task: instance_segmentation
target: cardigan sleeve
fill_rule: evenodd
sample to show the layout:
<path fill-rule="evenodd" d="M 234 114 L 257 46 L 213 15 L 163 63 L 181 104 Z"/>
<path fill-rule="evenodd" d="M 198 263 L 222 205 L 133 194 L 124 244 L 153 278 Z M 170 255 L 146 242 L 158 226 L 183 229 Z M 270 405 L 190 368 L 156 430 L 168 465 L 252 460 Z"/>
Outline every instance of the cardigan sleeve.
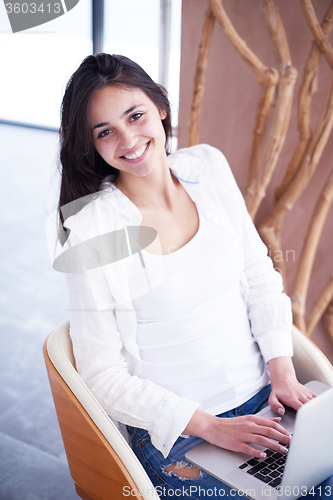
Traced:
<path fill-rule="evenodd" d="M 290 299 L 283 291 L 283 284 L 281 274 L 274 269 L 272 261 L 268 255 L 267 248 L 260 238 L 244 204 L 243 217 L 244 266 L 244 271 L 248 286 L 247 301 L 249 318 L 253 335 L 260 348 L 262 355 L 266 362 L 276 357 L 293 355 L 292 339 L 291 335 L 292 321 L 291 303 Z"/>
<path fill-rule="evenodd" d="M 243 281 L 245 298 L 247 305 L 252 334 L 257 343 L 266 362 L 274 358 L 282 356 L 292 356 L 293 352 L 291 332 L 292 323 L 291 300 L 283 291 L 283 282 L 280 273 L 275 270 L 271 259 L 268 254 L 268 249 L 261 239 L 248 212 L 245 202 L 228 163 L 224 156 L 219 150 L 212 148 L 219 172 L 218 175 L 224 186 L 228 201 L 227 209 L 234 225 L 240 234 L 240 238 L 243 247 L 244 263 Z"/>
<path fill-rule="evenodd" d="M 123 343 L 117 327 L 116 313 L 114 309 L 97 310 L 90 282 L 85 273 L 67 274 L 67 282 L 69 291 L 71 311 L 70 318 L 70 330 L 77 369 L 84 381 L 101 405 L 111 418 L 128 425 L 139 427 L 148 430 L 153 444 L 166 457 L 174 443 L 185 428 L 199 404 L 182 398 L 154 383 L 149 380 L 145 380 L 129 372 Z M 127 314 L 125 311 L 118 314 Z"/>

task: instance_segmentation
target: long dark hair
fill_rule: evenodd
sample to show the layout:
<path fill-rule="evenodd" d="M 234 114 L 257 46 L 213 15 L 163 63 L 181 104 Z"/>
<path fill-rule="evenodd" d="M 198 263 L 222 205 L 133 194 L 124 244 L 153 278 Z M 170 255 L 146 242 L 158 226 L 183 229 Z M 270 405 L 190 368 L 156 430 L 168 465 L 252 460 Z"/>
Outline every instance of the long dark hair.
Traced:
<path fill-rule="evenodd" d="M 160 111 L 164 110 L 168 114 L 162 122 L 166 136 L 166 152 L 168 153 L 168 142 L 172 134 L 170 105 L 166 90 L 160 85 L 155 83 L 141 67 L 126 56 L 103 54 L 91 55 L 86 57 L 67 84 L 61 107 L 60 147 L 61 181 L 59 208 L 73 201 L 98 191 L 102 181 L 106 176 L 111 175 L 115 178 L 120 171 L 107 164 L 94 148 L 88 116 L 89 108 L 92 98 L 96 91 L 107 85 L 119 86 L 126 88 L 139 88 L 151 99 Z M 64 222 L 64 216 L 60 211 L 60 221 Z"/>

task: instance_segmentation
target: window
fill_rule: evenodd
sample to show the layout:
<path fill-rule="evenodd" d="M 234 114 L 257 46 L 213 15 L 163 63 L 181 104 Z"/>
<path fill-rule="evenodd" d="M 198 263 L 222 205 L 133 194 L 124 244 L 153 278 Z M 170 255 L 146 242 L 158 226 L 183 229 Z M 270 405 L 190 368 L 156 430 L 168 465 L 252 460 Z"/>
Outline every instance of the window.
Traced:
<path fill-rule="evenodd" d="M 0 2 L 0 66 L 6 69 L 0 81 L 0 120 L 29 124 L 45 127 L 58 128 L 60 123 L 60 106 L 66 83 L 71 75 L 86 56 L 92 53 L 92 0 L 80 0 L 76 6 L 64 15 L 43 25 L 17 33 L 12 34 L 4 4 Z M 140 64 L 154 81 L 159 81 L 160 37 L 161 7 L 163 2 L 170 2 L 171 10 L 170 37 L 170 50 L 166 85 L 172 105 L 173 126 L 177 127 L 178 115 L 180 48 L 180 36 L 181 0 L 124 0 L 120 1 L 104 0 L 104 52 L 125 55 Z"/>
<path fill-rule="evenodd" d="M 43 25 L 17 33 L 12 33 L 3 2 L 0 6 L 0 67 L 5 68 L 0 83 L 0 119 L 48 127 L 58 128 L 60 123 L 59 111 L 65 84 L 82 59 L 92 52 L 91 15 L 91 2 L 87 0 L 81 0 L 74 8 L 64 15 Z"/>

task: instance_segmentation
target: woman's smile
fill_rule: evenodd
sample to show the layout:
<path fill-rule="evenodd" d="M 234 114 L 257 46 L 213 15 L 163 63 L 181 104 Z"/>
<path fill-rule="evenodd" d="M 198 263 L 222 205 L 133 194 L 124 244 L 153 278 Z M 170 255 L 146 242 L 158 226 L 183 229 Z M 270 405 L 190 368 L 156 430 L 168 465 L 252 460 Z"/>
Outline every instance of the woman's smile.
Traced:
<path fill-rule="evenodd" d="M 128 174 L 140 177 L 144 177 L 154 170 L 167 165 L 165 147 L 165 134 L 162 121 L 165 117 L 165 112 L 160 110 L 144 92 L 137 88 L 125 88 L 107 85 L 95 93 L 92 99 L 90 111 L 90 121 L 95 149 L 108 164 L 119 170 L 119 180 L 127 178 Z"/>
<path fill-rule="evenodd" d="M 146 153 L 149 147 L 150 141 L 148 142 L 142 146 L 137 148 L 133 151 L 125 155 L 122 155 L 122 159 L 123 158 L 130 161 L 131 163 L 135 163 L 142 160 L 146 157 L 145 153 Z"/>

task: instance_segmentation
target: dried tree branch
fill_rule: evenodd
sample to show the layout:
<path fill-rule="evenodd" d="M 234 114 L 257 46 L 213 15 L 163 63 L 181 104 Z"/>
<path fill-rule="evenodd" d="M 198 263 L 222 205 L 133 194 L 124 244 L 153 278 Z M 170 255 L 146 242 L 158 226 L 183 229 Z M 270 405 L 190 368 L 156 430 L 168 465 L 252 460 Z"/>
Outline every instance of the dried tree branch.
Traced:
<path fill-rule="evenodd" d="M 281 185 L 276 191 L 276 199 L 279 199 L 291 180 L 300 163 L 307 145 L 311 137 L 310 117 L 312 97 L 317 91 L 317 81 L 321 52 L 315 41 L 314 41 L 305 65 L 302 82 L 299 95 L 298 106 L 298 118 L 299 142 L 287 170 L 283 181 Z M 328 37 L 333 27 L 333 1 L 326 14 L 322 23 L 322 31 L 324 36 Z"/>
<path fill-rule="evenodd" d="M 228 17 L 222 4 L 222 0 L 209 0 L 212 11 L 217 21 L 218 21 L 229 40 L 243 59 L 259 77 L 259 83 L 262 84 L 264 80 L 272 78 L 266 75 L 267 68 L 247 45 L 245 41 L 239 36 Z"/>
<path fill-rule="evenodd" d="M 205 19 L 202 31 L 198 52 L 195 74 L 193 93 L 189 124 L 189 146 L 196 145 L 199 141 L 199 135 L 202 109 L 202 105 L 205 87 L 206 73 L 211 42 L 215 21 L 215 17 L 209 5 L 206 12 Z"/>
<path fill-rule="evenodd" d="M 332 128 L 332 120 L 333 88 L 332 86 L 322 116 L 317 126 L 315 134 L 312 138 L 309 129 L 309 103 L 304 107 L 307 111 L 304 122 L 305 134 L 310 136 L 297 150 L 293 160 L 295 163 L 292 167 L 293 175 L 289 175 L 288 184 L 285 183 L 285 188 L 270 214 L 260 223 L 259 230 L 264 240 L 273 250 L 273 261 L 274 256 L 281 253 L 281 238 L 280 231 L 286 214 L 290 211 L 305 188 L 314 172 L 327 141 Z M 274 264 L 279 267 L 285 280 L 284 263 L 280 261 Z M 329 30 L 331 21 L 328 18 L 325 24 L 325 29 Z M 295 159 L 299 157 L 300 159 L 297 165 Z M 333 15 L 330 9 L 328 14 Z"/>
<path fill-rule="evenodd" d="M 319 48 L 322 53 L 330 66 L 333 70 L 333 50 L 331 46 L 327 40 L 319 23 L 312 5 L 311 0 L 301 0 L 301 4 L 306 18 L 312 33 Z"/>
<path fill-rule="evenodd" d="M 275 250 L 280 250 L 280 232 L 285 216 L 292 208 L 304 190 L 313 174 L 317 166 L 329 137 L 333 126 L 333 85 L 332 85 L 327 99 L 325 107 L 314 134 L 308 144 L 300 166 L 296 172 L 291 182 L 289 183 L 281 197 L 277 202 L 271 212 L 264 219 L 259 226 L 259 231 L 267 246 L 270 246 L 273 251 L 273 261 L 276 254 Z M 284 263 L 279 261 L 275 263 L 281 270 L 284 277 Z"/>
<path fill-rule="evenodd" d="M 321 193 L 313 213 L 307 232 L 301 255 L 298 266 L 297 273 L 292 296 L 293 313 L 294 323 L 302 332 L 306 332 L 305 315 L 305 311 L 307 294 L 315 257 L 322 231 L 331 205 L 333 200 L 333 168 L 329 177 Z"/>
<path fill-rule="evenodd" d="M 277 101 L 272 125 L 264 154 L 261 161 L 260 165 L 257 164 L 255 171 L 249 177 L 249 181 L 245 195 L 245 199 L 250 215 L 254 218 L 256 213 L 265 194 L 275 168 L 285 140 L 289 124 L 292 106 L 294 89 L 297 76 L 297 70 L 292 66 L 288 42 L 284 27 L 277 8 L 272 0 L 261 0 L 261 5 L 262 11 L 273 45 L 279 63 L 280 77 Z"/>
<path fill-rule="evenodd" d="M 278 80 L 277 77 L 275 81 L 275 73 L 273 73 L 271 82 L 268 86 L 264 85 L 261 89 L 259 100 L 256 112 L 251 149 L 247 185 L 251 185 L 255 178 L 257 172 L 259 168 L 262 155 L 262 147 L 265 128 L 267 118 L 272 105 Z M 273 71 L 275 70 L 269 69 L 267 71 Z"/>
<path fill-rule="evenodd" d="M 284 74 L 285 70 L 291 66 L 291 60 L 289 48 L 285 31 L 283 25 L 273 2 L 269 0 L 260 0 L 261 7 L 267 27 L 269 31 L 282 74 Z M 255 177 L 260 165 L 263 135 L 264 131 L 264 126 L 274 95 L 275 87 L 271 87 L 261 95 L 256 115 L 250 160 L 248 180 L 247 186 L 250 186 L 255 181 Z M 261 102 L 266 98 L 267 102 Z"/>
<path fill-rule="evenodd" d="M 247 207 L 250 214 L 253 219 L 258 211 L 260 204 L 265 195 L 268 186 L 275 168 L 285 140 L 289 124 L 295 83 L 297 76 L 297 72 L 295 68 L 291 67 L 281 76 L 278 91 L 278 97 L 272 126 L 264 155 L 256 176 L 248 187 L 244 197 L 246 202 Z"/>
<path fill-rule="evenodd" d="M 259 0 L 262 12 L 273 43 L 274 50 L 281 70 L 283 70 L 291 66 L 291 57 L 287 38 L 283 23 L 276 7 L 272 0 Z"/>
<path fill-rule="evenodd" d="M 258 76 L 258 82 L 261 87 L 261 91 L 255 119 L 254 130 L 250 159 L 249 174 L 249 184 L 253 180 L 259 167 L 261 156 L 261 151 L 266 122 L 269 112 L 271 108 L 279 78 L 277 70 L 273 68 L 269 68 L 261 62 L 259 58 L 251 51 L 244 40 L 238 35 L 226 13 L 221 0 L 209 0 L 211 8 L 217 20 L 231 43 L 242 58 Z"/>
<path fill-rule="evenodd" d="M 312 310 L 310 313 L 306 322 L 306 329 L 305 333 L 307 337 L 309 337 L 325 311 L 333 297 L 333 273 L 328 282 L 324 288 Z"/>

